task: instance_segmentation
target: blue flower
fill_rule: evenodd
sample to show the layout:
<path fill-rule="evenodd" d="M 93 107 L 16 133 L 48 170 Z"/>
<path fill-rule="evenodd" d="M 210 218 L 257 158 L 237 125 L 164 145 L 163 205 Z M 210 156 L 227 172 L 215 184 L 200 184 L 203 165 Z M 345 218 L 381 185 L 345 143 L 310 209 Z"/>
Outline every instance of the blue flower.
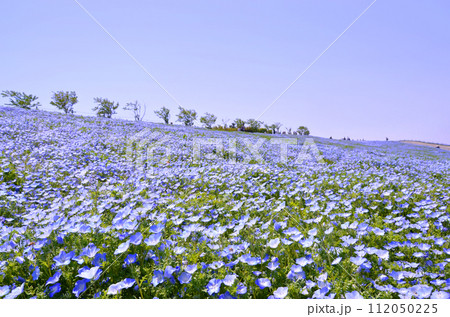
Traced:
<path fill-rule="evenodd" d="M 59 255 L 54 257 L 53 259 L 55 262 L 57 267 L 59 266 L 63 266 L 68 265 L 73 257 L 74 257 L 75 253 L 74 251 L 67 253 L 65 251 L 61 251 Z"/>
<path fill-rule="evenodd" d="M 171 267 L 170 265 L 166 267 L 164 273 L 164 278 L 168 279 L 172 277 L 172 275 L 176 270 L 177 272 L 177 269 L 172 267 L 172 265 Z"/>
<path fill-rule="evenodd" d="M 3 298 L 7 299 L 13 299 L 17 297 L 18 296 L 23 293 L 24 285 L 24 283 L 19 286 L 15 288 L 8 294 Z"/>
<path fill-rule="evenodd" d="M 109 286 L 107 293 L 107 295 L 115 295 L 123 289 L 125 289 L 129 288 L 133 286 L 135 282 L 135 280 L 130 278 L 126 278 L 118 283 L 113 284 Z"/>
<path fill-rule="evenodd" d="M 89 281 L 88 279 L 84 279 L 82 280 L 78 280 L 75 284 L 75 286 L 72 292 L 78 298 L 86 289 L 86 285 Z"/>
<path fill-rule="evenodd" d="M 130 243 L 134 245 L 140 245 L 142 241 L 143 237 L 143 235 L 139 232 L 137 232 L 137 233 L 131 236 L 130 239 Z"/>
<path fill-rule="evenodd" d="M 450 299 L 450 293 L 442 291 L 436 291 L 434 292 L 433 292 L 430 298 L 433 299 Z"/>
<path fill-rule="evenodd" d="M 154 273 L 151 284 L 155 287 L 160 284 L 164 282 L 164 274 L 163 272 L 159 270 L 155 270 Z"/>
<path fill-rule="evenodd" d="M 52 299 L 55 294 L 60 292 L 61 290 L 61 285 L 62 284 L 58 283 L 54 285 L 52 285 L 49 289 L 50 292 L 49 295 Z"/>
<path fill-rule="evenodd" d="M 206 287 L 207 289 L 208 294 L 211 295 L 219 292 L 220 291 L 220 287 L 222 283 L 222 280 L 213 278 L 215 279 L 213 279 L 210 280 Z"/>
<path fill-rule="evenodd" d="M 33 280 L 37 280 L 38 279 L 40 275 L 40 271 L 39 266 L 36 266 L 36 267 L 33 272 L 32 275 Z"/>
<path fill-rule="evenodd" d="M 6 295 L 10 292 L 10 287 L 7 285 L 3 286 L 1 286 L 0 289 L 0 298 Z"/>
<path fill-rule="evenodd" d="M 338 258 L 334 259 L 332 263 L 331 264 L 331 265 L 335 265 L 340 263 L 342 259 L 341 257 L 336 257 Z"/>
<path fill-rule="evenodd" d="M 187 265 L 185 271 L 188 273 L 193 274 L 196 270 L 197 272 L 197 264 L 192 264 L 194 265 Z"/>
<path fill-rule="evenodd" d="M 270 240 L 267 245 L 270 247 L 275 249 L 276 248 L 277 248 L 280 242 L 280 239 L 279 238 L 275 238 L 275 239 Z"/>
<path fill-rule="evenodd" d="M 419 284 L 411 287 L 407 290 L 411 293 L 411 295 L 419 299 L 421 299 L 428 298 L 433 290 L 433 287 L 427 285 Z"/>
<path fill-rule="evenodd" d="M 365 262 L 368 260 L 363 257 L 357 256 L 359 257 L 352 257 L 351 256 L 350 261 L 353 263 L 358 266 L 360 266 Z"/>
<path fill-rule="evenodd" d="M 277 269 L 278 268 L 280 264 L 279 263 L 278 258 L 276 258 L 270 262 L 267 266 L 269 269 L 269 270 L 273 271 Z"/>
<path fill-rule="evenodd" d="M 164 224 L 160 223 L 156 225 L 152 225 L 149 229 L 150 232 L 155 233 L 160 233 L 164 228 Z"/>
<path fill-rule="evenodd" d="M 232 286 L 234 282 L 237 277 L 235 274 L 231 274 L 233 275 L 226 275 L 224 279 L 223 280 L 223 284 L 227 285 L 228 286 Z"/>
<path fill-rule="evenodd" d="M 84 270 L 79 274 L 77 276 L 82 278 L 85 279 L 90 280 L 94 279 L 94 280 L 98 279 L 102 271 L 99 266 L 96 266 L 89 269 L 85 270 Z"/>
<path fill-rule="evenodd" d="M 273 294 L 275 299 L 283 299 L 287 296 L 288 292 L 288 287 L 279 287 Z"/>
<path fill-rule="evenodd" d="M 237 287 L 236 293 L 240 295 L 246 294 L 247 292 L 247 288 L 244 284 L 240 283 L 239 283 Z"/>
<path fill-rule="evenodd" d="M 309 264 L 313 263 L 313 261 L 311 257 L 304 257 L 296 259 L 296 263 L 302 267 L 303 267 Z"/>
<path fill-rule="evenodd" d="M 345 296 L 346 299 L 364 299 L 364 298 L 358 291 L 354 291 L 352 292 L 346 293 Z"/>
<path fill-rule="evenodd" d="M 235 297 L 233 297 L 227 290 L 225 293 L 220 295 L 219 298 L 220 299 L 235 299 Z"/>
<path fill-rule="evenodd" d="M 256 285 L 260 287 L 260 289 L 263 289 L 267 287 L 271 287 L 271 281 L 267 278 L 258 278 L 255 282 Z"/>
<path fill-rule="evenodd" d="M 63 272 L 60 271 L 56 272 L 53 276 L 48 279 L 45 285 L 48 286 L 46 285 L 54 284 L 58 282 L 62 274 L 62 273 Z"/>
<path fill-rule="evenodd" d="M 130 243 L 129 239 L 128 241 L 125 242 L 120 244 L 116 250 L 115 249 L 114 255 L 120 254 L 126 252 L 128 250 Z"/>
<path fill-rule="evenodd" d="M 100 249 L 96 247 L 93 243 L 89 243 L 89 245 L 83 249 L 80 255 L 81 256 L 86 256 L 89 258 L 93 258 L 97 254 Z"/>
<path fill-rule="evenodd" d="M 188 273 L 184 272 L 182 272 L 178 277 L 179 282 L 182 284 L 187 284 L 191 281 L 192 275 Z"/>
<path fill-rule="evenodd" d="M 174 253 L 178 255 L 179 255 L 185 252 L 186 248 L 184 247 L 175 247 L 174 249 Z"/>
<path fill-rule="evenodd" d="M 137 254 L 128 254 L 124 261 L 125 265 L 126 266 L 130 265 L 136 262 L 137 260 Z"/>
<path fill-rule="evenodd" d="M 160 242 L 162 235 L 161 233 L 156 233 L 151 235 L 146 239 L 144 241 L 147 245 L 151 246 L 155 246 L 156 245 Z"/>
<path fill-rule="evenodd" d="M 96 266 L 101 266 L 102 263 L 106 261 L 106 253 L 101 253 L 103 254 L 96 254 L 94 260 L 92 262 L 93 265 Z"/>

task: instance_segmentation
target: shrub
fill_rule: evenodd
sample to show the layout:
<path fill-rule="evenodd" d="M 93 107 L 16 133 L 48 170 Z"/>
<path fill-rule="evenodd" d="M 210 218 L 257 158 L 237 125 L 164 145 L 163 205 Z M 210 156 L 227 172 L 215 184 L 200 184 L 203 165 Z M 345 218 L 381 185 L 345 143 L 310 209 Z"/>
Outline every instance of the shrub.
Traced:
<path fill-rule="evenodd" d="M 50 104 L 56 107 L 61 110 L 63 110 L 65 114 L 72 114 L 74 113 L 73 106 L 78 102 L 78 98 L 75 92 L 74 91 L 68 92 L 70 91 L 59 91 L 53 93 L 52 100 Z"/>

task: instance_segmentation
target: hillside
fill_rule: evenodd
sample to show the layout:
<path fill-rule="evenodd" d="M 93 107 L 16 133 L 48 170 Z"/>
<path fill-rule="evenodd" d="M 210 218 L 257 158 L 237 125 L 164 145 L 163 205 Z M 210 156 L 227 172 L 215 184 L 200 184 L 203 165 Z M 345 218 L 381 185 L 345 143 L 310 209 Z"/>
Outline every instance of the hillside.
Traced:
<path fill-rule="evenodd" d="M 286 135 L 261 135 L 140 122 L 77 116 L 0 107 L 0 297 L 39 298 L 112 298 L 328 298 L 448 298 L 450 287 L 449 198 L 450 151 L 397 142 L 355 142 L 312 137 L 313 143 L 305 137 Z M 292 138 L 285 160 L 278 140 Z M 309 147 L 300 152 L 305 140 Z"/>

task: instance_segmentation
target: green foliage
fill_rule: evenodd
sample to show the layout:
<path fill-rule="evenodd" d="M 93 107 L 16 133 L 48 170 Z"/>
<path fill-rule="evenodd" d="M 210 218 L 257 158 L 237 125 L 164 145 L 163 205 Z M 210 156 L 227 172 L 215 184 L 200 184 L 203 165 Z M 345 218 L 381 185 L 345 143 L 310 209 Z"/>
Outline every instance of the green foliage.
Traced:
<path fill-rule="evenodd" d="M 200 121 L 206 128 L 211 129 L 212 127 L 215 123 L 217 119 L 218 118 L 214 115 L 210 113 L 205 113 L 205 116 L 202 117 L 201 116 Z"/>
<path fill-rule="evenodd" d="M 243 119 L 237 118 L 237 120 L 236 118 L 232 124 L 233 129 L 234 127 L 238 129 L 239 130 L 243 130 L 245 126 L 245 121 L 241 120 Z"/>
<path fill-rule="evenodd" d="M 116 103 L 105 98 L 101 98 L 97 97 L 93 101 L 99 104 L 92 109 L 96 112 L 98 117 L 102 117 L 111 118 L 113 114 L 117 114 L 115 110 L 119 107 L 119 103 Z"/>
<path fill-rule="evenodd" d="M 310 132 L 308 128 L 304 126 L 300 126 L 297 130 L 297 133 L 300 135 L 310 135 Z"/>
<path fill-rule="evenodd" d="M 135 103 L 131 102 L 127 103 L 125 107 L 124 106 L 124 110 L 132 111 L 134 115 L 135 121 L 142 121 L 142 120 L 145 115 L 146 110 L 146 106 L 145 105 L 141 105 L 138 101 L 133 102 Z"/>
<path fill-rule="evenodd" d="M 178 122 L 182 122 L 185 126 L 193 126 L 195 121 L 197 117 L 197 114 L 195 110 L 191 109 L 186 109 L 180 106 L 179 107 L 180 114 L 177 114 L 177 120 Z"/>
<path fill-rule="evenodd" d="M 248 132 L 257 132 L 260 128 L 262 124 L 262 122 L 254 119 L 250 119 L 246 122 L 250 131 Z"/>
<path fill-rule="evenodd" d="M 169 124 L 170 114 L 170 110 L 168 108 L 164 107 L 163 107 L 159 110 L 154 112 L 159 118 L 163 120 L 165 124 Z"/>
<path fill-rule="evenodd" d="M 10 103 L 5 105 L 8 105 L 18 107 L 29 110 L 30 109 L 34 107 L 37 109 L 42 105 L 38 102 L 34 102 L 38 99 L 38 97 L 31 94 L 26 94 L 22 92 L 10 91 L 4 91 L 1 93 L 2 97 L 10 98 L 9 101 Z"/>
<path fill-rule="evenodd" d="M 70 91 L 59 91 L 53 93 L 52 100 L 50 104 L 56 107 L 61 110 L 63 110 L 65 114 L 72 114 L 74 113 L 73 106 L 78 102 L 78 98 L 75 92 L 74 91 L 68 92 Z"/>

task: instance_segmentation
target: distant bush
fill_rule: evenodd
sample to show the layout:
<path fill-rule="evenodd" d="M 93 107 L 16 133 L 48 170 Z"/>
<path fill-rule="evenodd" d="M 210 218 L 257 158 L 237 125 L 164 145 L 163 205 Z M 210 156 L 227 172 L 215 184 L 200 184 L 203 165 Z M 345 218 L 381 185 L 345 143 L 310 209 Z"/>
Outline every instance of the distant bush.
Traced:
<path fill-rule="evenodd" d="M 216 116 L 210 113 L 205 113 L 205 115 L 204 116 L 200 118 L 200 121 L 206 128 L 211 129 L 212 127 L 215 123 L 217 119 L 217 117 Z"/>
<path fill-rule="evenodd" d="M 141 105 L 138 101 L 133 102 L 135 103 L 131 102 L 127 103 L 125 107 L 124 106 L 124 110 L 132 111 L 134 115 L 135 121 L 141 121 L 145 115 L 146 111 L 146 107 L 145 105 Z"/>
<path fill-rule="evenodd" d="M 176 121 L 181 122 L 186 126 L 193 126 L 195 121 L 197 117 L 197 115 L 196 111 L 191 109 L 191 110 L 183 108 L 184 107 L 179 106 L 180 113 L 178 114 L 177 115 L 178 120 Z"/>
<path fill-rule="evenodd" d="M 297 133 L 300 135 L 309 135 L 310 133 L 309 129 L 308 128 L 304 126 L 301 126 L 297 129 Z"/>
<path fill-rule="evenodd" d="M 119 103 L 116 103 L 105 98 L 101 98 L 97 97 L 98 98 L 94 98 L 94 102 L 98 103 L 98 105 L 92 109 L 97 112 L 96 113 L 98 117 L 102 117 L 111 118 L 113 114 L 117 114 L 115 110 L 119 107 Z"/>
<path fill-rule="evenodd" d="M 164 107 L 163 106 L 160 110 L 156 111 L 154 111 L 155 114 L 164 121 L 165 124 L 169 124 L 170 114 L 170 110 L 168 108 Z"/>
<path fill-rule="evenodd" d="M 34 102 L 38 99 L 38 97 L 30 94 L 26 94 L 22 92 L 10 91 L 4 91 L 1 93 L 2 97 L 10 98 L 9 101 L 10 103 L 5 105 L 8 105 L 18 107 L 29 110 L 34 107 L 37 109 L 42 105 L 38 102 Z"/>
<path fill-rule="evenodd" d="M 52 100 L 50 104 L 56 107 L 61 110 L 63 110 L 65 114 L 72 114 L 74 113 L 73 106 L 78 102 L 78 98 L 75 92 L 74 91 L 68 92 L 70 91 L 59 91 L 53 93 Z"/>

